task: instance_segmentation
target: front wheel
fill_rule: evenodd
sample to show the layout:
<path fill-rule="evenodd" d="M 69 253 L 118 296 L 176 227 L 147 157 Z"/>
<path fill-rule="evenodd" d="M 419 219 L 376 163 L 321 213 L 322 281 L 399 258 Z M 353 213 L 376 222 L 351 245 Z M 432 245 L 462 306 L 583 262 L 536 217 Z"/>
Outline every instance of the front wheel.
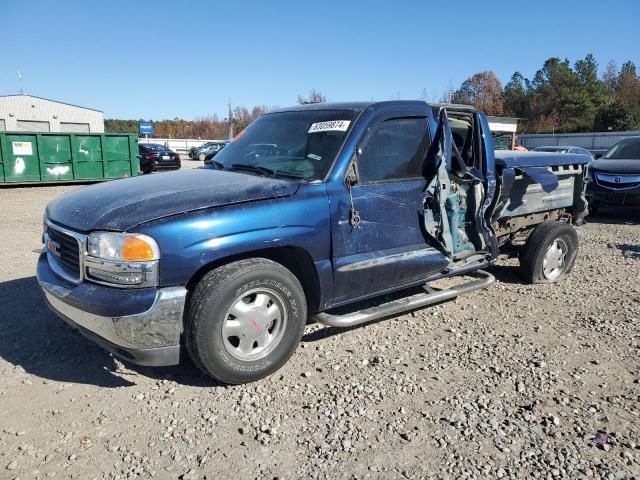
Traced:
<path fill-rule="evenodd" d="M 576 230 L 571 224 L 559 222 L 546 222 L 537 226 L 529 236 L 520 257 L 520 268 L 523 279 L 529 283 L 551 283 L 559 281 L 570 272 L 574 265 L 578 249 L 578 236 Z"/>
<path fill-rule="evenodd" d="M 201 152 L 198 156 L 198 158 L 200 161 L 204 161 L 206 158 L 206 154 L 202 153 Z"/>
<path fill-rule="evenodd" d="M 185 341 L 189 354 L 196 365 L 213 378 L 229 384 L 241 384 L 264 378 L 279 369 L 295 351 L 304 331 L 307 312 L 304 292 L 297 278 L 287 269 L 278 263 L 262 258 L 254 258 L 234 262 L 211 271 L 204 276 L 194 289 L 188 308 L 185 327 Z"/>

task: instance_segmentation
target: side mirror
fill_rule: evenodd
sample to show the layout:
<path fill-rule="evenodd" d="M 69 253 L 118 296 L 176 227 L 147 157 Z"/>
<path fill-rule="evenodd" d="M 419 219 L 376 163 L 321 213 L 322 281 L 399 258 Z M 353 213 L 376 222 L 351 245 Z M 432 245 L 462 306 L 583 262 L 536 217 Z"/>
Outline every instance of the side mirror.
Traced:
<path fill-rule="evenodd" d="M 355 163 L 351 163 L 348 168 L 347 173 L 345 177 L 345 185 L 349 188 L 357 184 L 358 182 L 358 178 Z"/>

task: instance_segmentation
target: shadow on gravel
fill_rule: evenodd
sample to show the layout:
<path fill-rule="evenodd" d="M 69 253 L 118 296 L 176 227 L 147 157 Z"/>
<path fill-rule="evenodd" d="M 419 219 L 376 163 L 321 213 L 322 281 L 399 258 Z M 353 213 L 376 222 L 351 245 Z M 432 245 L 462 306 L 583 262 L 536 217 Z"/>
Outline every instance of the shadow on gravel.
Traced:
<path fill-rule="evenodd" d="M 300 342 L 307 343 L 319 341 L 338 335 L 342 335 L 350 331 L 368 327 L 380 322 L 388 320 L 388 318 L 373 320 L 369 322 L 344 328 L 324 326 L 325 327 L 304 334 Z"/>
<path fill-rule="evenodd" d="M 126 363 L 127 370 L 118 370 L 119 365 L 110 354 L 91 342 L 59 319 L 46 305 L 43 299 L 34 276 L 0 283 L 0 297 L 2 304 L 0 311 L 0 357 L 9 363 L 22 368 L 28 373 L 46 379 L 63 382 L 89 384 L 109 388 L 134 386 L 137 374 L 156 379 L 170 378 L 180 384 L 208 387 L 220 385 L 206 377 L 186 358 L 179 366 L 159 368 L 142 367 Z"/>
<path fill-rule="evenodd" d="M 336 335 L 340 335 L 350 331 L 370 326 L 404 315 L 411 315 L 418 312 L 453 300 L 446 300 L 444 301 L 435 303 L 425 307 L 421 307 L 398 314 L 384 317 L 364 323 L 355 325 L 350 327 L 333 327 L 325 326 L 317 330 L 304 334 L 301 341 L 306 343 L 318 341 L 326 339 Z M 412 288 L 374 298 L 343 307 L 339 307 L 329 311 L 335 314 L 342 314 L 368 308 L 375 305 L 396 300 L 411 295 L 423 293 L 422 288 L 418 287 Z"/>
<path fill-rule="evenodd" d="M 500 282 L 505 283 L 527 285 L 527 283 L 523 281 L 520 275 L 519 269 L 519 265 L 493 265 L 487 269 L 488 272 L 495 276 L 496 280 Z"/>
<path fill-rule="evenodd" d="M 598 210 L 597 214 L 587 216 L 585 219 L 586 223 L 613 224 L 633 225 L 640 224 L 640 208 L 632 207 L 609 207 L 601 206 Z"/>
<path fill-rule="evenodd" d="M 621 250 L 624 256 L 630 258 L 635 258 L 640 260 L 640 245 L 624 244 L 613 244 L 617 249 Z"/>

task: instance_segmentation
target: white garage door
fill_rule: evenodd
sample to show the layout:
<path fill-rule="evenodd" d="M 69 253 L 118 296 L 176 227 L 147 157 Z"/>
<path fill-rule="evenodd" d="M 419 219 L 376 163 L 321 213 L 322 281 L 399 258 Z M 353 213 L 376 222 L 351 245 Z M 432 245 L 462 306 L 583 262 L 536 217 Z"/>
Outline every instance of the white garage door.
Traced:
<path fill-rule="evenodd" d="M 21 120 L 17 120 L 17 131 L 30 132 L 50 132 L 50 127 L 49 122 L 45 121 L 35 121 Z"/>
<path fill-rule="evenodd" d="M 86 123 L 61 122 L 60 123 L 60 132 L 81 133 L 88 133 L 90 130 L 89 125 L 90 124 Z"/>
<path fill-rule="evenodd" d="M 5 121 L 4 119 L 0 119 L 0 131 L 6 131 L 6 126 Z"/>

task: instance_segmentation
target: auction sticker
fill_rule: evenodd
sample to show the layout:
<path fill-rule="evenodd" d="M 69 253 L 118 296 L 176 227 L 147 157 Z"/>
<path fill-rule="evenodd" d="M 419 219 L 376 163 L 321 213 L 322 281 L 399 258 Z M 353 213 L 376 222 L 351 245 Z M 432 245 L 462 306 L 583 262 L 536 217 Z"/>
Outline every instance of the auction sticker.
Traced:
<path fill-rule="evenodd" d="M 14 155 L 33 155 L 32 142 L 28 142 L 12 141 L 12 150 Z"/>
<path fill-rule="evenodd" d="M 310 126 L 308 133 L 314 133 L 330 131 L 346 131 L 350 125 L 350 121 L 344 120 L 336 120 L 334 121 L 328 121 L 315 123 Z"/>

